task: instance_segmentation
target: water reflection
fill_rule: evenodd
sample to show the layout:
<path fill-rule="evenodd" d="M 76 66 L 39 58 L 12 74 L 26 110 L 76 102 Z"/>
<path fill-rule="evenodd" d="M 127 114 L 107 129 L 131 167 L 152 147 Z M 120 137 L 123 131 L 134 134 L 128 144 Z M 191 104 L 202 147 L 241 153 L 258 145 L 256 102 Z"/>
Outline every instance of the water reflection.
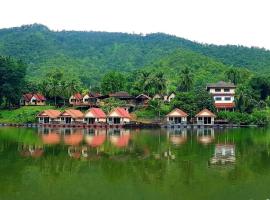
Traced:
<path fill-rule="evenodd" d="M 171 128 L 167 129 L 167 137 L 169 138 L 170 142 L 176 146 L 179 146 L 187 142 L 187 129 L 169 129 Z"/>
<path fill-rule="evenodd" d="M 89 146 L 94 147 L 98 147 L 105 143 L 106 137 L 106 129 L 96 129 L 90 128 L 92 129 L 85 129 L 85 141 Z"/>
<path fill-rule="evenodd" d="M 44 152 L 43 147 L 38 145 L 22 145 L 21 149 L 19 150 L 21 155 L 24 157 L 29 157 L 38 158 L 42 156 Z"/>
<path fill-rule="evenodd" d="M 108 132 L 109 138 L 111 143 L 115 146 L 119 148 L 127 147 L 131 138 L 130 131 L 131 130 L 125 129 L 109 129 Z"/>
<path fill-rule="evenodd" d="M 197 129 L 197 138 L 198 142 L 202 144 L 207 145 L 214 142 L 215 137 L 215 133 L 213 128 L 204 128 L 200 129 Z"/>
<path fill-rule="evenodd" d="M 222 165 L 227 164 L 231 164 L 235 163 L 236 160 L 235 155 L 235 145 L 233 144 L 217 144 L 216 143 L 215 148 L 214 156 L 211 158 L 210 163 L 211 164 L 219 165 L 220 164 Z"/>

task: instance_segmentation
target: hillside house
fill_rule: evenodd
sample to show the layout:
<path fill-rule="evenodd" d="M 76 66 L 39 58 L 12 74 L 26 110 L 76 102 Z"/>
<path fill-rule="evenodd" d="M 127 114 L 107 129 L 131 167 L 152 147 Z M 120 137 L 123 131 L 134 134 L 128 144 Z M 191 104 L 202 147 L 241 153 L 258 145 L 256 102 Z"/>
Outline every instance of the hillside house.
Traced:
<path fill-rule="evenodd" d="M 135 97 L 135 102 L 136 106 L 140 106 L 147 107 L 149 102 L 151 99 L 148 95 L 142 94 L 139 95 Z"/>
<path fill-rule="evenodd" d="M 79 93 L 76 93 L 72 95 L 69 99 L 69 104 L 73 106 L 81 105 L 83 102 L 83 95 Z"/>
<path fill-rule="evenodd" d="M 216 111 L 230 111 L 234 110 L 235 106 L 234 98 L 235 96 L 235 92 L 236 86 L 232 83 L 227 83 L 223 81 L 220 81 L 220 82 L 213 84 L 208 84 L 207 86 L 207 90 L 213 97 L 216 109 L 218 110 Z"/>
<path fill-rule="evenodd" d="M 24 94 L 21 99 L 20 101 L 20 105 L 25 106 L 31 105 L 32 106 L 42 106 L 46 104 L 46 99 L 42 94 L 38 93 L 27 93 L 29 94 Z"/>

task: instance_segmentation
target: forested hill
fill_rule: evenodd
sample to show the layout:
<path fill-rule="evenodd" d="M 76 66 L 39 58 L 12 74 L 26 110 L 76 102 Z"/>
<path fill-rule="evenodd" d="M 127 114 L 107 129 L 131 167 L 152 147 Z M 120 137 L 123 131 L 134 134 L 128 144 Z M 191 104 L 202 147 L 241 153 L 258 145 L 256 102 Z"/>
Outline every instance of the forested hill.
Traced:
<path fill-rule="evenodd" d="M 65 31 L 55 32 L 49 30 L 46 26 L 35 24 L 14 28 L 4 29 L 0 29 L 0 55 L 11 56 L 24 60 L 28 65 L 28 73 L 29 77 L 38 77 L 43 74 L 49 67 L 62 67 L 74 72 L 79 75 L 83 82 L 87 83 L 99 81 L 100 78 L 105 72 L 113 69 L 126 72 L 146 66 L 149 66 L 157 61 L 167 57 L 179 49 L 183 52 L 186 50 L 195 52 L 213 58 L 218 61 L 228 65 L 233 65 L 237 67 L 242 67 L 250 69 L 260 73 L 270 72 L 270 51 L 257 48 L 248 48 L 240 46 L 225 46 L 207 45 L 201 44 L 177 37 L 160 33 L 144 35 L 117 33 L 99 32 Z"/>

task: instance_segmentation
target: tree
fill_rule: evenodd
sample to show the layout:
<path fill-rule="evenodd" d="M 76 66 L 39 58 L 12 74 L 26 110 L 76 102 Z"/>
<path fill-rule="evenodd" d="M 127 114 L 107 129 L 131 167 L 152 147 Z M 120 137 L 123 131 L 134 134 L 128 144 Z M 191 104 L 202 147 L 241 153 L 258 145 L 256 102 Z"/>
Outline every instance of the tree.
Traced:
<path fill-rule="evenodd" d="M 123 90 L 124 90 L 125 86 L 126 79 L 125 79 L 124 75 L 118 72 L 114 71 L 113 71 L 105 74 L 101 81 L 101 89 L 104 94 L 112 93 L 117 92 Z"/>
<path fill-rule="evenodd" d="M 193 79 L 193 75 L 191 71 L 188 67 L 185 67 L 185 68 L 181 70 L 180 77 L 180 82 L 178 87 L 178 91 L 185 92 L 187 92 L 191 90 L 193 85 L 194 80 Z"/>
<path fill-rule="evenodd" d="M 270 84 L 269 77 L 263 76 L 256 76 L 252 78 L 249 83 L 252 89 L 259 94 L 261 100 L 265 100 L 270 94 Z"/>
<path fill-rule="evenodd" d="M 0 102 L 1 104 L 4 100 L 5 102 L 7 107 L 11 108 L 11 106 L 15 105 L 19 105 L 19 101 L 22 95 L 23 89 L 25 85 L 25 83 L 26 65 L 21 61 L 15 60 L 9 57 L 0 57 Z"/>
<path fill-rule="evenodd" d="M 238 69 L 234 68 L 231 68 L 225 72 L 225 74 L 228 80 L 229 80 L 236 85 L 239 83 L 240 79 L 240 73 Z"/>

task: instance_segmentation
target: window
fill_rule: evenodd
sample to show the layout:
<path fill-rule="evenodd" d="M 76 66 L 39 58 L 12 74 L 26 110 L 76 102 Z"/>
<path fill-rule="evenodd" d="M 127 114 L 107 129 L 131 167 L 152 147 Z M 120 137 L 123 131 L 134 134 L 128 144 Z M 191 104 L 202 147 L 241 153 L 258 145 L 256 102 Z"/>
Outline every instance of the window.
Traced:
<path fill-rule="evenodd" d="M 221 92 L 221 89 L 220 88 L 216 88 L 215 91 L 216 92 Z"/>
<path fill-rule="evenodd" d="M 230 92 L 230 89 L 226 88 L 225 87 L 224 92 Z"/>
<path fill-rule="evenodd" d="M 171 117 L 169 117 L 169 121 L 173 121 L 173 118 Z"/>
<path fill-rule="evenodd" d="M 41 122 L 43 119 L 41 116 L 40 118 Z"/>
<path fill-rule="evenodd" d="M 201 121 L 202 119 L 202 117 L 198 117 L 198 120 Z"/>
<path fill-rule="evenodd" d="M 215 97 L 215 101 L 221 101 L 223 99 L 220 97 Z"/>
<path fill-rule="evenodd" d="M 225 97 L 225 101 L 231 101 L 231 97 Z"/>

